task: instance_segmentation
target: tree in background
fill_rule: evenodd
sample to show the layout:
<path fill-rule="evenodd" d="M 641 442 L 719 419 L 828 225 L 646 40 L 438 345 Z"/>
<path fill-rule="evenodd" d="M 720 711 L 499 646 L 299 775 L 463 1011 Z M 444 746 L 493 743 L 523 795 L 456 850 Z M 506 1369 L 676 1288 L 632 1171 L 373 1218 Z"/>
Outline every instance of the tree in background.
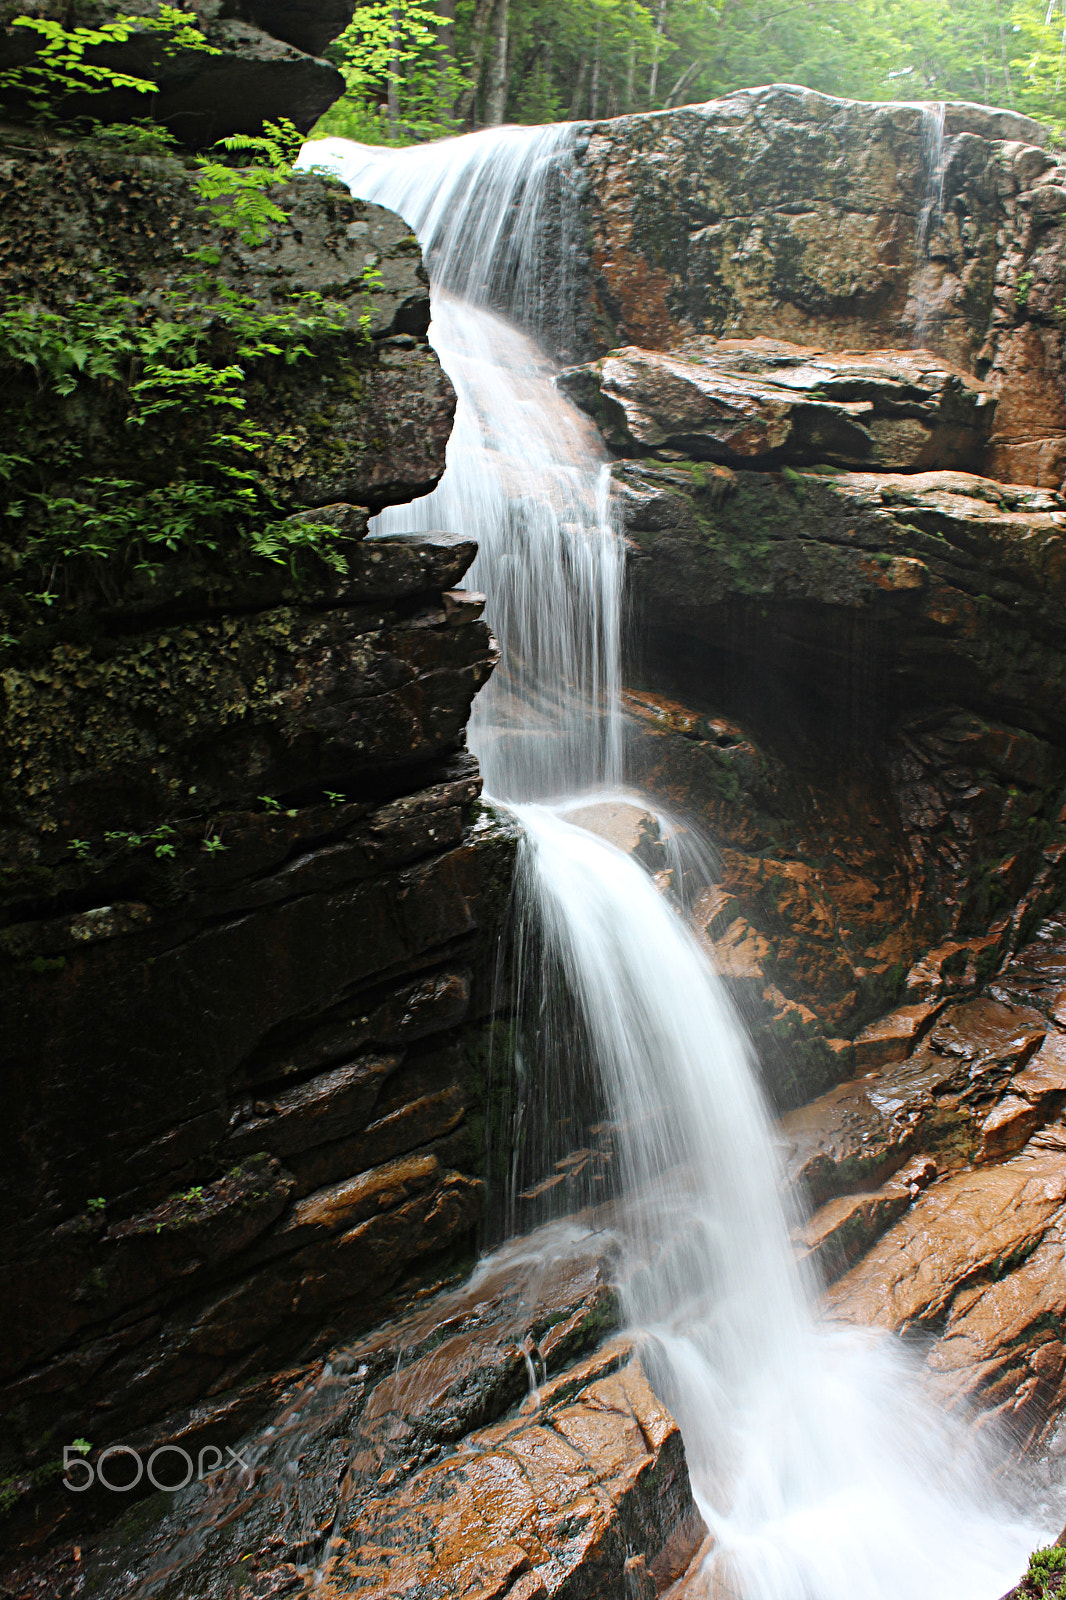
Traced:
<path fill-rule="evenodd" d="M 603 117 L 707 100 L 741 87 L 784 80 L 836 95 L 870 99 L 967 99 L 1008 106 L 1058 127 L 1066 123 L 1066 0 L 434 0 L 369 0 L 329 52 L 344 72 L 349 90 L 316 129 L 373 142 L 408 143 L 484 125 Z"/>

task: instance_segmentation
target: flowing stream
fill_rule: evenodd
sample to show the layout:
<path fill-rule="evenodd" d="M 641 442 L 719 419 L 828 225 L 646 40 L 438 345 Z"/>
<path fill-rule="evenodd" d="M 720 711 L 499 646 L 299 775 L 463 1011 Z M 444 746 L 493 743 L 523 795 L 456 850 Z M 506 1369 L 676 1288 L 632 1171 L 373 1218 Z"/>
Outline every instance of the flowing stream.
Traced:
<path fill-rule="evenodd" d="M 971 1436 L 936 1413 L 892 1339 L 821 1326 L 793 1257 L 772 1135 L 747 1044 L 701 946 L 676 908 L 637 861 L 566 817 L 621 785 L 625 763 L 619 700 L 623 594 L 621 541 L 612 525 L 605 454 L 593 429 L 552 386 L 553 362 L 535 336 L 552 319 L 558 349 L 572 293 L 565 248 L 553 251 L 561 281 L 546 281 L 542 241 L 566 239 L 576 129 L 497 129 L 420 148 L 383 151 L 332 139 L 309 148 L 303 160 L 333 167 L 359 196 L 398 210 L 421 237 L 433 285 L 432 340 L 459 396 L 446 473 L 435 494 L 380 516 L 374 530 L 450 528 L 477 536 L 480 550 L 470 583 L 485 591 L 502 662 L 477 702 L 469 734 L 491 794 L 522 822 L 517 918 L 545 970 L 563 975 L 538 997 L 536 1033 L 546 1053 L 587 1052 L 608 1102 L 622 1194 L 615 1207 L 628 1253 L 623 1294 L 650 1376 L 682 1425 L 697 1502 L 716 1541 L 703 1569 L 709 1595 L 768 1600 L 998 1600 L 1049 1530 L 1024 1525 L 995 1497 Z"/>

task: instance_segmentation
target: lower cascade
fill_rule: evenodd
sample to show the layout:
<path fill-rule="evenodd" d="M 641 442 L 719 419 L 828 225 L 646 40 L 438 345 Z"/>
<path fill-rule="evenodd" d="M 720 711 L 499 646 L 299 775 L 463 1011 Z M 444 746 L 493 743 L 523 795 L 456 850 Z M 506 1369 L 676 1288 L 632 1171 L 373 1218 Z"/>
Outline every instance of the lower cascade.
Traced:
<path fill-rule="evenodd" d="M 469 737 L 495 801 L 511 809 L 522 830 L 515 952 L 537 955 L 516 977 L 534 1017 L 522 1036 L 555 1060 L 587 1053 L 607 1108 L 618 1182 L 589 1225 L 618 1235 L 623 1306 L 655 1390 L 679 1421 L 707 1541 L 693 1593 L 761 1600 L 901 1600 L 902 1595 L 997 1600 L 1053 1528 L 1032 1526 L 994 1485 L 996 1450 L 936 1410 L 902 1348 L 887 1335 L 821 1324 L 814 1306 L 819 1285 L 794 1264 L 783 1182 L 748 1043 L 703 947 L 684 916 L 686 863 L 655 877 L 598 832 L 597 815 L 620 800 L 625 768 L 619 697 L 623 607 L 621 538 L 613 524 L 603 452 L 591 424 L 553 387 L 554 364 L 535 339 L 548 320 L 537 242 L 549 227 L 558 235 L 573 129 L 498 129 L 414 151 L 369 149 L 335 140 L 308 148 L 303 159 L 331 165 L 358 196 L 395 208 L 420 235 L 434 287 L 433 340 L 460 399 L 445 477 L 435 494 L 379 517 L 376 532 L 446 528 L 478 537 L 475 577 L 501 648 L 501 665 L 478 701 Z M 551 316 L 565 346 L 566 281 L 555 286 Z"/>

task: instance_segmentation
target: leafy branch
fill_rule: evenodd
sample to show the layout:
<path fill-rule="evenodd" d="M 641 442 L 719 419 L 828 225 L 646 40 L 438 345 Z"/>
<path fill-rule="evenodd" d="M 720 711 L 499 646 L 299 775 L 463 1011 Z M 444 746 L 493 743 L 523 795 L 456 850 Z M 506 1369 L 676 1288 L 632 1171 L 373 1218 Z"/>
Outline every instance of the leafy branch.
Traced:
<path fill-rule="evenodd" d="M 215 55 L 223 53 L 207 41 L 194 14 L 161 3 L 155 16 L 139 17 L 121 14 L 115 20 L 90 27 L 66 28 L 56 20 L 23 16 L 15 17 L 10 25 L 38 33 L 42 42 L 29 62 L 0 72 L 0 95 L 13 91 L 24 94 L 39 117 L 55 116 L 68 98 L 76 94 L 96 95 L 116 90 L 126 90 L 144 94 L 157 92 L 159 86 L 152 80 L 88 60 L 85 52 L 101 46 L 126 44 L 134 33 L 153 32 L 162 35 L 164 54 L 172 55 L 185 48 Z"/>

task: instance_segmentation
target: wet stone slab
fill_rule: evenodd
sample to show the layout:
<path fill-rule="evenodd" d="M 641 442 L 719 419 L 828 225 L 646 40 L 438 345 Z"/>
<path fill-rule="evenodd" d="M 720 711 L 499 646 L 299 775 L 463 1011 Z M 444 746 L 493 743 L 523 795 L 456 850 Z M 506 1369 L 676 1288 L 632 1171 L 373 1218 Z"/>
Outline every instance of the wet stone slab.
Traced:
<path fill-rule="evenodd" d="M 837 1086 L 820 1098 L 784 1116 L 780 1125 L 789 1180 L 807 1204 L 816 1205 L 855 1188 L 877 1186 L 918 1152 L 934 1154 L 945 1167 L 973 1159 L 982 1147 L 982 1125 L 1006 1092 L 1014 1074 L 1022 1070 L 1044 1042 L 1050 1024 L 1036 1009 L 979 997 L 945 1009 L 911 1055 Z"/>
<path fill-rule="evenodd" d="M 984 384 L 924 351 L 892 350 L 834 353 L 766 338 L 717 340 L 694 337 L 670 352 L 628 346 L 560 375 L 559 386 L 599 422 L 607 442 L 622 453 L 675 452 L 697 459 L 751 465 L 823 461 L 842 466 L 912 471 L 976 466 L 991 424 L 996 398 Z"/>
<path fill-rule="evenodd" d="M 100 1600 L 152 1595 L 162 1600 L 222 1600 L 290 1594 L 393 1596 L 509 1595 L 516 1600 L 621 1592 L 627 1563 L 639 1557 L 648 1582 L 662 1590 L 683 1571 L 706 1533 L 694 1507 L 678 1426 L 652 1394 L 629 1341 L 609 1336 L 617 1318 L 610 1236 L 558 1227 L 527 1237 L 486 1260 L 463 1289 L 433 1296 L 402 1319 L 334 1352 L 294 1386 L 266 1428 L 236 1446 L 248 1470 L 223 1471 L 171 1499 L 160 1495 L 136 1508 L 78 1566 Z M 53 1595 L 79 1593 L 59 1575 Z"/>

